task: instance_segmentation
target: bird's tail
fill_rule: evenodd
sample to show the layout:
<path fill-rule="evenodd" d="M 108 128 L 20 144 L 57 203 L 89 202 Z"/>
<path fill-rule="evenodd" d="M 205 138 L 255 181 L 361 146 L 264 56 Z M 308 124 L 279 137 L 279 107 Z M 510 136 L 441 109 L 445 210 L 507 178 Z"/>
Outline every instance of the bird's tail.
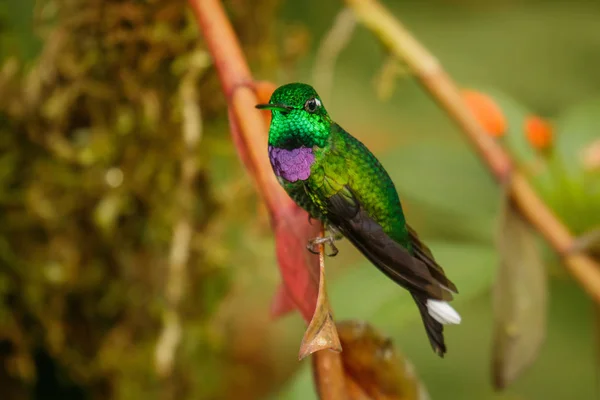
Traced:
<path fill-rule="evenodd" d="M 459 315 L 447 302 L 429 299 L 423 297 L 418 295 L 412 294 L 413 298 L 418 306 L 425 329 L 434 352 L 442 358 L 446 352 L 446 347 L 443 332 L 443 325 L 448 324 L 459 324 L 461 320 Z"/>
<path fill-rule="evenodd" d="M 446 351 L 443 333 L 443 324 L 456 324 L 460 323 L 461 319 L 458 313 L 446 301 L 429 298 L 420 294 L 411 293 L 419 309 L 427 335 L 434 351 L 442 358 Z M 409 235 L 415 258 L 421 261 L 428 269 L 431 274 L 442 287 L 448 292 L 457 293 L 456 286 L 446 277 L 444 272 L 434 258 L 430 250 L 419 238 L 416 232 L 408 225 Z"/>
<path fill-rule="evenodd" d="M 443 332 L 443 325 L 430 315 L 427 305 L 427 299 L 413 294 L 412 295 L 419 309 L 426 332 L 434 352 L 442 358 L 446 352 L 446 347 Z"/>

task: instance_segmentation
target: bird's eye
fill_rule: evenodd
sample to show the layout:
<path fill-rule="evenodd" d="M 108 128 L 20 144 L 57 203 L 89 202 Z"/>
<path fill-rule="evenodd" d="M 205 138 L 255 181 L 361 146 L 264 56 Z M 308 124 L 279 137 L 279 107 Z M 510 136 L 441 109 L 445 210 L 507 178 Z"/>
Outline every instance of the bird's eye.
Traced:
<path fill-rule="evenodd" d="M 319 99 L 315 98 L 310 98 L 312 99 L 307 100 L 304 106 L 305 110 L 311 113 L 315 112 L 321 105 L 321 103 Z"/>

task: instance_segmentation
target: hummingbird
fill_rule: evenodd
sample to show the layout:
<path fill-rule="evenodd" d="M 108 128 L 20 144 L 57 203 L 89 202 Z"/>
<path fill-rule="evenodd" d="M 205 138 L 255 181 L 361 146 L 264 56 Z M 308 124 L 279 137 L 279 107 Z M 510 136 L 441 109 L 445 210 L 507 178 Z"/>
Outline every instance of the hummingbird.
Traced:
<path fill-rule="evenodd" d="M 306 244 L 313 253 L 316 246 L 327 243 L 336 255 L 335 241 L 345 237 L 374 265 L 389 278 L 410 292 L 419 310 L 430 343 L 435 353 L 441 357 L 447 352 L 443 334 L 443 324 L 460 324 L 461 317 L 448 303 L 458 291 L 435 260 L 430 250 L 407 223 L 395 185 L 381 163 L 365 145 L 331 119 L 314 87 L 301 83 L 290 83 L 279 87 L 274 91 L 268 104 L 257 104 L 257 108 L 270 110 L 272 115 L 268 140 L 268 157 L 278 181 L 295 203 L 308 212 L 310 218 L 318 219 L 324 224 L 327 234 L 322 237 L 312 239 Z"/>

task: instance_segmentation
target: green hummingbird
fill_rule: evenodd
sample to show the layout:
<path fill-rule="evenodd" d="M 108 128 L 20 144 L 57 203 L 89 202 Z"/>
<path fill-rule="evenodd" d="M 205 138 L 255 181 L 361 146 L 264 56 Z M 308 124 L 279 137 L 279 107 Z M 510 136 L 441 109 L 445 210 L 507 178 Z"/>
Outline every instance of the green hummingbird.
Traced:
<path fill-rule="evenodd" d="M 327 236 L 310 240 L 307 246 L 314 252 L 315 245 L 328 243 L 337 255 L 335 241 L 345 237 L 384 274 L 410 292 L 419 309 L 429 340 L 435 352 L 442 358 L 446 351 L 443 333 L 443 324 L 460 324 L 460 316 L 448 303 L 457 289 L 437 263 L 428 247 L 422 243 L 414 230 L 407 224 L 395 186 L 385 169 L 367 147 L 332 120 L 314 88 L 304 83 L 291 83 L 276 88 L 268 104 L 258 104 L 257 108 L 270 110 L 272 114 L 268 142 L 268 153 L 271 165 L 279 182 L 294 201 L 309 213 L 309 217 L 321 220 L 328 232 Z"/>

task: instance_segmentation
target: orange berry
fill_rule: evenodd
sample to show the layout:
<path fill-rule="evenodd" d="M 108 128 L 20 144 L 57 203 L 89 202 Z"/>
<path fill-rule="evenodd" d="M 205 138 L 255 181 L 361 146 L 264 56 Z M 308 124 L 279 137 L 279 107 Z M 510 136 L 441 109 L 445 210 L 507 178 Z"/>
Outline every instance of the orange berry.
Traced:
<path fill-rule="evenodd" d="M 536 149 L 541 150 L 548 148 L 552 143 L 552 134 L 553 136 L 552 126 L 541 118 L 534 115 L 526 117 L 525 122 L 524 130 L 527 138 L 532 147 Z"/>
<path fill-rule="evenodd" d="M 469 108 L 486 131 L 493 137 L 500 137 L 504 135 L 507 129 L 507 122 L 499 106 L 493 101 L 491 97 L 479 92 L 470 90 L 465 90 L 462 92 L 463 98 Z"/>

